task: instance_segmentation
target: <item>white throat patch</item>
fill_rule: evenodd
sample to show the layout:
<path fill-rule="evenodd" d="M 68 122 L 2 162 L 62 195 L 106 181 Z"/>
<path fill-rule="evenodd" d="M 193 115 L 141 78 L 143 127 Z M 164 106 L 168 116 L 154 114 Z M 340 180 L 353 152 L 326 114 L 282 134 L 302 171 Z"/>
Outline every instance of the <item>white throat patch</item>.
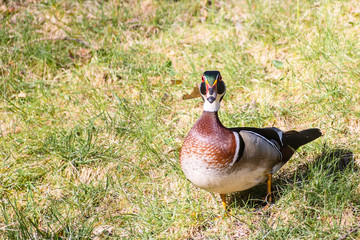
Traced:
<path fill-rule="evenodd" d="M 220 101 L 221 97 L 225 94 L 219 95 L 221 94 L 217 94 L 217 96 L 213 103 L 208 102 L 206 98 L 204 96 L 204 99 L 203 110 L 209 112 L 217 112 L 220 108 Z"/>
<path fill-rule="evenodd" d="M 209 102 L 205 99 L 203 107 L 203 110 L 209 112 L 215 112 L 219 110 L 220 108 L 220 101 L 217 99 L 212 103 Z"/>

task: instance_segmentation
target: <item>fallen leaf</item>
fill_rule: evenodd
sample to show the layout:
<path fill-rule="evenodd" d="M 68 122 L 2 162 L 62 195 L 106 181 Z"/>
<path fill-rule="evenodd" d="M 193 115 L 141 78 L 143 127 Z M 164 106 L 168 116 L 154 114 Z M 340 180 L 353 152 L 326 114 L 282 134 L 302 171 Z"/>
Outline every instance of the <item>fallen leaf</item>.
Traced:
<path fill-rule="evenodd" d="M 184 94 L 182 98 L 183 98 L 183 100 L 191 99 L 196 98 L 201 96 L 201 94 L 200 94 L 198 86 L 195 86 L 190 94 Z"/>
<path fill-rule="evenodd" d="M 178 85 L 182 83 L 182 80 L 171 80 L 171 85 Z"/>

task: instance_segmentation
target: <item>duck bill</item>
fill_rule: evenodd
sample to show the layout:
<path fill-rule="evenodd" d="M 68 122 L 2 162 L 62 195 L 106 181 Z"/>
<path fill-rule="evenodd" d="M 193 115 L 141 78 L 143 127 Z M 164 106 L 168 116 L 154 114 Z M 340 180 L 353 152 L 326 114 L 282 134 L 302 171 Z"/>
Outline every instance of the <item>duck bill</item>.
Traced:
<path fill-rule="evenodd" d="M 210 103 L 213 103 L 216 99 L 216 95 L 218 94 L 215 94 L 207 97 L 207 101 Z"/>
<path fill-rule="evenodd" d="M 213 103 L 216 100 L 217 94 L 216 84 L 214 84 L 214 85 L 210 87 L 211 86 L 207 86 L 206 98 L 209 103 Z"/>

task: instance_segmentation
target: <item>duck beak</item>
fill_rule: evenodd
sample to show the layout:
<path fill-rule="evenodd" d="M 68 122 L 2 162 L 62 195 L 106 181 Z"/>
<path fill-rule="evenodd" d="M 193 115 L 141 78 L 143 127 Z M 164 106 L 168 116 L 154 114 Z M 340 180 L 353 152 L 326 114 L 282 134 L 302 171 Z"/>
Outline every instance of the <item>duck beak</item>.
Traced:
<path fill-rule="evenodd" d="M 207 98 L 208 102 L 213 103 L 215 100 L 217 96 L 217 95 L 216 91 L 215 93 L 211 95 L 207 94 Z"/>
<path fill-rule="evenodd" d="M 213 103 L 214 102 L 216 98 L 215 99 L 212 95 L 211 97 L 207 98 L 208 102 Z"/>
<path fill-rule="evenodd" d="M 206 85 L 207 89 L 206 94 L 206 98 L 208 102 L 213 103 L 215 100 L 217 96 L 217 82 L 216 80 L 212 86 L 211 87 L 207 81 L 206 80 Z"/>

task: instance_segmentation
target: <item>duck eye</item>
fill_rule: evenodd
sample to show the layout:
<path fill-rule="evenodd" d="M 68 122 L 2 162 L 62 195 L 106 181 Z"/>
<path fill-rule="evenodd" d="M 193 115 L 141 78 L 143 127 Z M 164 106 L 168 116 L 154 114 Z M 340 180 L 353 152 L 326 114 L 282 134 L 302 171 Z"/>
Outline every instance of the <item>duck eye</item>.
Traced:
<path fill-rule="evenodd" d="M 224 82 L 220 81 L 219 83 L 218 81 L 217 88 L 217 93 L 219 94 L 223 94 L 225 91 L 225 86 Z"/>
<path fill-rule="evenodd" d="M 206 87 L 205 82 L 201 82 L 199 89 L 201 94 L 204 95 L 206 95 Z"/>

